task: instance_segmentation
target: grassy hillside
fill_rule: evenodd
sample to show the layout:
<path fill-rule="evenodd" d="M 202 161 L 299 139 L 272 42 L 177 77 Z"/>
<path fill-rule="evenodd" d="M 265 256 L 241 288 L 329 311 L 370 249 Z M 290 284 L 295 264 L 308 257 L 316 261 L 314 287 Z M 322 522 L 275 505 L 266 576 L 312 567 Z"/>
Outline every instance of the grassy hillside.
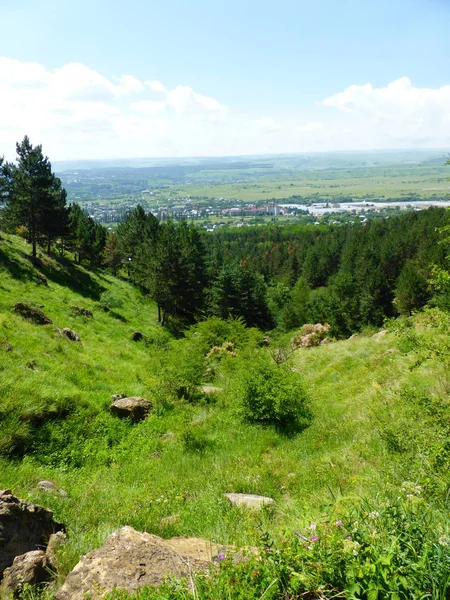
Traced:
<path fill-rule="evenodd" d="M 296 350 L 288 367 L 301 375 L 312 417 L 309 426 L 296 434 L 244 421 L 237 405 L 243 375 L 259 361 L 268 360 L 268 350 L 260 347 L 262 333 L 244 328 L 240 322 L 225 323 L 216 319 L 196 326 L 182 339 L 175 339 L 157 325 L 155 308 L 131 286 L 104 273 L 92 273 L 65 260 L 43 257 L 34 265 L 23 240 L 1 234 L 0 249 L 0 488 L 11 488 L 20 497 L 51 508 L 68 529 L 68 543 L 61 551 L 61 581 L 83 553 L 101 545 L 111 532 L 125 524 L 169 538 L 174 535 L 203 537 L 217 542 L 244 545 L 261 543 L 261 532 L 269 533 L 277 545 L 295 532 L 307 531 L 312 522 L 320 528 L 335 520 L 360 523 L 361 533 L 370 513 L 379 512 L 409 486 L 420 486 L 421 507 L 413 509 L 411 519 L 417 536 L 424 537 L 413 516 L 426 513 L 433 545 L 447 548 L 442 569 L 436 570 L 443 585 L 428 597 L 445 598 L 448 588 L 442 574 L 450 574 L 447 537 L 449 435 L 450 431 L 449 390 L 450 327 L 447 316 L 433 312 L 407 323 L 392 323 L 388 334 L 362 336 L 316 348 Z M 121 421 L 108 413 L 111 394 L 142 395 L 155 404 L 150 418 L 138 424 Z M 223 492 L 257 493 L 273 497 L 277 503 L 258 514 L 230 507 Z M 20 301 L 39 307 L 53 321 L 53 325 L 34 326 L 11 310 Z M 50 479 L 68 495 L 39 491 L 35 484 L 42 479 Z M 82 343 L 68 341 L 57 330 L 68 327 L 77 331 Z M 224 389 L 217 397 L 202 393 L 198 386 L 209 383 Z M 386 531 L 382 549 L 394 543 L 386 520 L 379 528 Z M 233 352 L 210 350 L 226 341 L 234 342 Z M 92 310 L 93 319 L 78 315 L 74 307 Z M 326 572 L 317 566 L 310 571 L 328 583 Z M 221 592 L 214 596 L 206 589 L 204 597 L 245 597 Z M 134 330 L 146 334 L 143 342 L 131 341 Z M 349 592 L 344 598 L 366 598 L 365 592 Z M 331 554 L 313 559 L 326 566 Z M 310 574 L 307 585 L 320 585 Z M 429 571 L 428 558 L 417 557 Z M 420 597 L 399 593 L 398 598 Z M 285 563 L 294 560 L 287 553 Z"/>

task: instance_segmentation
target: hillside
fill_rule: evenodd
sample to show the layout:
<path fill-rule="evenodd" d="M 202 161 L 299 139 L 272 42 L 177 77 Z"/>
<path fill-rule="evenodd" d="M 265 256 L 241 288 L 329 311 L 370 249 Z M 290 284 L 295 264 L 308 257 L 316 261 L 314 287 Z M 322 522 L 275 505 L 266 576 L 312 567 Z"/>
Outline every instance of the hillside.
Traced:
<path fill-rule="evenodd" d="M 391 321 L 386 333 L 371 332 L 318 347 L 297 349 L 287 363 L 290 372 L 299 373 L 312 417 L 308 425 L 295 433 L 243 420 L 236 403 L 247 371 L 266 360 L 276 345 L 288 347 L 291 335 L 273 341 L 268 349 L 261 347 L 263 334 L 237 320 L 226 322 L 216 318 L 193 327 L 179 340 L 158 325 L 156 307 L 130 285 L 101 271 L 89 271 L 65 259 L 42 256 L 30 262 L 28 246 L 19 237 L 0 235 L 0 488 L 12 488 L 16 495 L 52 509 L 56 518 L 67 526 L 68 542 L 60 551 L 60 583 L 83 554 L 102 545 L 108 535 L 125 524 L 163 537 L 196 536 L 224 544 L 260 546 L 269 534 L 279 552 L 279 562 L 261 563 L 251 592 L 231 590 L 230 581 L 244 577 L 245 566 L 237 574 L 226 564 L 220 580 L 225 587 L 213 597 L 207 582 L 198 582 L 199 598 L 297 598 L 305 588 L 314 597 L 385 598 L 388 590 L 396 590 L 392 598 L 448 597 L 450 579 L 448 529 L 449 389 L 450 329 L 448 315 L 431 311 L 402 322 Z M 146 397 L 154 403 L 150 418 L 136 424 L 111 416 L 109 409 L 111 394 Z M 363 550 L 333 571 L 340 542 L 326 533 L 329 522 L 339 522 Z M 229 506 L 224 492 L 246 492 L 272 497 L 276 503 L 258 514 Z M 41 309 L 53 322 L 42 327 L 29 322 L 12 310 L 20 302 Z M 313 523 L 321 535 L 309 565 L 301 553 L 314 551 L 298 547 L 299 532 L 306 533 Z M 267 576 L 283 582 L 281 565 L 303 575 L 270 587 Z M 35 485 L 42 479 L 53 481 L 65 495 L 39 490 Z M 380 520 L 371 543 L 368 539 L 370 522 L 376 512 Z M 64 327 L 76 331 L 81 342 L 70 341 L 60 333 Z M 407 522 L 404 555 L 394 544 L 403 544 L 398 527 Z M 206 383 L 224 390 L 216 396 L 201 390 Z M 149 597 L 185 598 L 173 590 Z M 145 336 L 141 342 L 131 340 L 137 330 Z M 415 559 L 405 549 L 408 545 L 416 548 Z M 79 313 L 81 308 L 92 312 L 92 318 Z M 403 499 L 416 494 L 416 504 Z M 368 594 L 378 584 L 379 596 Z M 232 352 L 223 348 L 230 341 Z"/>

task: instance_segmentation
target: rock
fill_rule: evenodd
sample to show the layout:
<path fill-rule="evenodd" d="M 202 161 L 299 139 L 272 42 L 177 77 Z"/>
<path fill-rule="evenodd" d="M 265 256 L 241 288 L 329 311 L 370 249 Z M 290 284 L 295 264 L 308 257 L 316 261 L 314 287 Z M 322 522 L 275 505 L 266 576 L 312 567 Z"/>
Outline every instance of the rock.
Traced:
<path fill-rule="evenodd" d="M 67 492 L 63 489 L 57 489 L 57 487 L 55 483 L 51 481 L 47 480 L 41 480 L 36 484 L 36 488 L 42 491 L 49 493 L 57 493 L 58 495 L 66 497 L 67 496 Z"/>
<path fill-rule="evenodd" d="M 260 509 L 264 506 L 274 504 L 275 502 L 273 498 L 258 495 L 239 493 L 225 493 L 224 495 L 228 498 L 231 504 L 235 506 L 244 506 L 248 508 L 256 510 Z"/>
<path fill-rule="evenodd" d="M 48 287 L 48 282 L 45 276 L 40 273 L 37 273 L 36 276 L 36 282 L 38 285 L 42 285 L 46 287 Z"/>
<path fill-rule="evenodd" d="M 389 333 L 388 330 L 381 330 L 373 335 L 372 337 L 376 339 L 381 339 L 379 338 L 383 337 Z"/>
<path fill-rule="evenodd" d="M 140 332 L 139 331 L 132 333 L 132 341 L 139 342 L 137 341 L 141 341 L 144 339 L 144 335 Z"/>
<path fill-rule="evenodd" d="M 37 488 L 42 491 L 51 492 L 56 490 L 56 486 L 52 481 L 46 480 L 40 480 L 36 485 Z"/>
<path fill-rule="evenodd" d="M 93 318 L 93 313 L 89 309 L 73 306 L 71 309 L 72 313 L 78 316 L 83 316 L 87 318 Z"/>
<path fill-rule="evenodd" d="M 39 325 L 43 325 L 52 324 L 52 321 L 40 310 L 23 303 L 18 303 L 13 307 L 13 311 L 15 312 L 30 322 Z"/>
<path fill-rule="evenodd" d="M 67 539 L 65 533 L 61 531 L 51 535 L 49 539 L 45 555 L 45 562 L 46 566 L 54 571 L 58 569 L 59 566 L 57 556 L 57 550 L 66 543 Z"/>
<path fill-rule="evenodd" d="M 122 394 L 118 393 L 120 394 L 115 394 L 110 397 L 111 403 L 113 403 L 118 400 L 125 398 L 126 398 L 126 395 Z"/>
<path fill-rule="evenodd" d="M 291 339 L 291 343 L 293 348 L 318 346 L 323 339 L 327 338 L 327 334 L 331 327 L 329 324 L 324 324 L 319 323 L 315 324 L 307 324 L 303 325 L 299 333 Z"/>
<path fill-rule="evenodd" d="M 6 342 L 5 342 L 1 344 L 1 347 L 7 352 L 11 352 L 13 350 L 13 346 L 10 344 Z"/>
<path fill-rule="evenodd" d="M 223 388 L 210 385 L 205 385 L 200 388 L 200 390 L 203 394 L 210 395 L 216 395 L 222 392 Z"/>
<path fill-rule="evenodd" d="M 121 418 L 129 418 L 134 422 L 140 421 L 146 418 L 152 406 L 151 402 L 141 397 L 126 397 L 113 401 L 110 407 L 111 412 L 115 415 Z"/>
<path fill-rule="evenodd" d="M 11 596 L 17 597 L 24 584 L 28 584 L 33 585 L 44 582 L 50 578 L 50 574 L 45 565 L 45 552 L 42 550 L 35 550 L 15 557 L 11 567 L 5 568 L 1 589 L 2 597 L 6 598 Z"/>
<path fill-rule="evenodd" d="M 34 550 L 43 550 L 46 546 L 51 534 L 63 530 L 63 525 L 54 521 L 52 512 L 46 509 L 31 503 L 21 501 L 12 494 L 11 490 L 0 490 L 0 577 L 6 567 L 12 565 L 14 558 Z"/>
<path fill-rule="evenodd" d="M 68 339 L 68 340 L 76 342 L 80 342 L 80 338 L 77 333 L 73 330 L 69 328 L 62 328 L 64 329 L 60 330 L 61 335 L 62 335 Z"/>
<path fill-rule="evenodd" d="M 97 600 L 114 588 L 132 593 L 142 586 L 160 586 L 168 576 L 179 578 L 189 577 L 193 570 L 202 570 L 207 568 L 213 560 L 231 553 L 236 549 L 230 547 L 217 545 L 201 539 L 193 538 L 175 538 L 168 540 L 146 533 L 141 533 L 130 527 L 123 527 L 109 536 L 104 545 L 82 557 L 71 573 L 67 577 L 65 583 L 56 593 L 55 600 L 84 600 L 87 594 L 93 600 Z"/>

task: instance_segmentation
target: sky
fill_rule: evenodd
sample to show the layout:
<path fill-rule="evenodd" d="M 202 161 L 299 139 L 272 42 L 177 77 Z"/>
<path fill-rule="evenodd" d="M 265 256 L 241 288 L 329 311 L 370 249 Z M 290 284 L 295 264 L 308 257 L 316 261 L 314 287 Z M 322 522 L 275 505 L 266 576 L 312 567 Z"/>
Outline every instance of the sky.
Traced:
<path fill-rule="evenodd" d="M 120 0 L 14 0 L 0 0 L 0 153 L 13 160 L 16 142 L 28 135 L 33 144 L 40 144 L 51 160 L 159 157 L 213 156 L 402 148 L 450 148 L 450 0 L 257 0 Z"/>

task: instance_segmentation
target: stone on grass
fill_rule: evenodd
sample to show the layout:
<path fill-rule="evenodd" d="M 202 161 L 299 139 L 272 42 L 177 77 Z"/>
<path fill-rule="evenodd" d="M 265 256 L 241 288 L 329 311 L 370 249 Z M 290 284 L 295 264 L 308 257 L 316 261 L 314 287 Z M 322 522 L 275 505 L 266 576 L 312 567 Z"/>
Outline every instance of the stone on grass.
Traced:
<path fill-rule="evenodd" d="M 124 394 L 118 393 L 120 394 L 115 394 L 110 397 L 111 403 L 113 403 L 118 400 L 121 399 L 126 398 L 126 395 Z"/>
<path fill-rule="evenodd" d="M 46 565 L 50 570 L 56 571 L 59 567 L 58 559 L 57 554 L 58 549 L 66 543 L 67 539 L 66 535 L 62 530 L 56 533 L 51 535 L 49 539 L 45 555 Z"/>
<path fill-rule="evenodd" d="M 56 593 L 55 600 L 85 600 L 87 595 L 93 600 L 98 600 L 114 588 L 132 593 L 144 586 L 160 586 L 167 577 L 188 578 L 194 570 L 204 570 L 220 557 L 233 553 L 234 548 L 214 544 L 202 539 L 192 538 L 176 538 L 165 540 L 152 534 L 139 532 L 128 526 L 120 529 L 110 535 L 102 547 L 85 555 L 68 575 L 64 584 Z"/>
<path fill-rule="evenodd" d="M 61 335 L 62 335 L 68 339 L 68 340 L 76 342 L 80 342 L 80 338 L 77 333 L 73 330 L 69 328 L 62 328 L 64 329 L 60 330 Z"/>
<path fill-rule="evenodd" d="M 275 503 L 274 499 L 267 497 L 259 495 L 240 493 L 225 493 L 225 495 L 233 506 L 243 506 L 252 509 L 257 510 L 262 508 L 266 505 L 271 505 Z"/>
<path fill-rule="evenodd" d="M 388 330 L 381 330 L 373 335 L 372 337 L 376 339 L 379 339 L 383 337 L 389 333 Z"/>
<path fill-rule="evenodd" d="M 7 352 L 11 352 L 13 350 L 13 346 L 7 342 L 5 342 L 1 344 L 1 347 Z"/>
<path fill-rule="evenodd" d="M 32 551 L 45 549 L 51 534 L 63 529 L 62 524 L 54 521 L 52 512 L 42 507 L 20 500 L 12 494 L 11 490 L 0 490 L 0 577 L 5 569 L 13 564 L 14 558 Z"/>
<path fill-rule="evenodd" d="M 224 390 L 220 387 L 218 387 L 210 385 L 204 385 L 206 386 L 201 386 L 200 390 L 203 394 L 210 395 L 216 395 L 222 392 Z"/>
<path fill-rule="evenodd" d="M 24 303 L 18 303 L 13 307 L 13 311 L 21 316 L 33 324 L 42 325 L 52 324 L 52 322 L 42 311 L 37 308 L 31 306 Z"/>
<path fill-rule="evenodd" d="M 149 413 L 152 406 L 151 402 L 141 397 L 126 397 L 113 401 L 110 407 L 111 413 L 121 418 L 129 418 L 134 422 L 140 421 L 146 418 Z"/>
<path fill-rule="evenodd" d="M 49 573 L 46 567 L 45 561 L 46 555 L 43 550 L 34 550 L 15 557 L 11 566 L 5 569 L 1 586 L 1 597 L 8 598 L 12 595 L 14 598 L 17 597 L 24 584 L 36 585 L 49 579 Z"/>
<path fill-rule="evenodd" d="M 139 342 L 137 341 L 142 341 L 144 338 L 144 334 L 138 331 L 132 334 L 132 341 Z"/>
<path fill-rule="evenodd" d="M 36 484 L 36 488 L 42 491 L 49 493 L 55 493 L 61 496 L 67 496 L 67 492 L 63 489 L 60 488 L 58 489 L 55 483 L 49 480 L 41 480 Z"/>

